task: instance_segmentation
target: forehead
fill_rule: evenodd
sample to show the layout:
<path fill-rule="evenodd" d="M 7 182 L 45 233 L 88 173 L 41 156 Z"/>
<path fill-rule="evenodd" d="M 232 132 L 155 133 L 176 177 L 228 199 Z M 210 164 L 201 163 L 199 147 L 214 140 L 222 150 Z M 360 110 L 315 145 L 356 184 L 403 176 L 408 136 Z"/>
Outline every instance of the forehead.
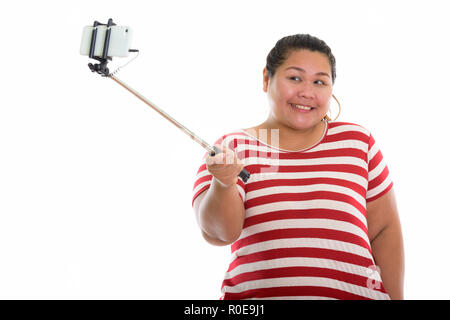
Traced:
<path fill-rule="evenodd" d="M 331 74 L 331 67 L 327 56 L 321 52 L 302 49 L 303 50 L 294 50 L 289 53 L 285 61 L 281 66 L 283 69 L 292 66 L 299 67 L 311 73 L 324 72 Z"/>

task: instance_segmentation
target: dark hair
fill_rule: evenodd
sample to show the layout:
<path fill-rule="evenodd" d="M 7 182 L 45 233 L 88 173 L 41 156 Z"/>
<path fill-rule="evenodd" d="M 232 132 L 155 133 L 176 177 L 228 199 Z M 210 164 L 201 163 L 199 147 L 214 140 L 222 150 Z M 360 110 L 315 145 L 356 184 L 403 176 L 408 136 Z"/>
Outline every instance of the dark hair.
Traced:
<path fill-rule="evenodd" d="M 336 76 L 336 61 L 328 45 L 322 40 L 308 34 L 296 34 L 294 35 L 290 35 L 278 40 L 274 48 L 272 48 L 267 57 L 266 62 L 266 67 L 269 77 L 272 77 L 279 66 L 284 63 L 291 51 L 305 49 L 322 53 L 326 55 L 330 63 L 332 75 L 332 82 L 334 83 Z"/>

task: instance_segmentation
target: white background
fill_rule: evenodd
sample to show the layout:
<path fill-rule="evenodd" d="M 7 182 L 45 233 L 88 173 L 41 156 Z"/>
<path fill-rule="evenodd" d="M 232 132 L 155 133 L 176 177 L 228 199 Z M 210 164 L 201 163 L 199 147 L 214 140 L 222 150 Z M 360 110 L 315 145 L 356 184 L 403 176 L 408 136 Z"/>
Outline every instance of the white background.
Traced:
<path fill-rule="evenodd" d="M 449 106 L 449 24 L 447 4 L 442 1 L 108 1 L 10 1 L 3 4 L 0 14 L 1 31 L 0 104 L 0 299 L 216 299 L 220 297 L 220 285 L 229 260 L 229 247 L 212 247 L 202 239 L 191 206 L 191 190 L 204 150 L 148 107 L 112 81 L 91 73 L 87 66 L 89 58 L 79 55 L 82 28 L 96 20 L 104 22 L 111 17 L 119 24 L 134 28 L 133 48 L 140 48 L 140 56 L 120 72 L 118 76 L 210 143 L 231 130 L 252 127 L 267 117 L 267 100 L 262 88 L 262 72 L 267 54 L 279 38 L 293 33 L 309 33 L 327 41 L 337 60 L 337 78 L 333 93 L 340 99 L 343 110 L 339 120 L 359 123 L 373 132 L 392 174 L 403 227 L 406 255 L 405 298 L 410 299 L 450 299 L 448 240 L 449 229 L 448 184 L 449 179 L 447 155 Z M 124 63 L 127 59 L 115 59 L 110 68 Z"/>

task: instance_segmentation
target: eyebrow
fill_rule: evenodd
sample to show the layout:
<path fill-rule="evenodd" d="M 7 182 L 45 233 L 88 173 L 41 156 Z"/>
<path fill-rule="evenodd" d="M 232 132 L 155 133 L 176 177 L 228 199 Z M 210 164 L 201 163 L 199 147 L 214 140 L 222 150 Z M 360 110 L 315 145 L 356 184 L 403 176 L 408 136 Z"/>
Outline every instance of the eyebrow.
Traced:
<path fill-rule="evenodd" d="M 285 69 L 286 70 L 293 69 L 297 70 L 301 72 L 307 72 L 303 69 L 298 67 L 292 66 Z M 321 75 L 326 76 L 330 78 L 331 78 L 329 74 L 325 72 L 319 72 L 315 74 L 317 75 Z"/>

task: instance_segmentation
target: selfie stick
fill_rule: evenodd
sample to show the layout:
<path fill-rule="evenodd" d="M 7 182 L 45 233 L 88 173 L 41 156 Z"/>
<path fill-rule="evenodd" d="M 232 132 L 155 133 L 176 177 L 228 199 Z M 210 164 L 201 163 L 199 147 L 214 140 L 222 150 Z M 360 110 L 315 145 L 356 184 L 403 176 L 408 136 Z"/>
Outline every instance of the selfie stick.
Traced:
<path fill-rule="evenodd" d="M 108 60 L 112 60 L 112 58 L 108 56 L 108 51 L 111 33 L 111 26 L 117 25 L 110 19 L 109 19 L 107 24 L 101 24 L 97 21 L 94 22 L 89 54 L 89 57 L 98 61 L 101 63 L 95 64 L 89 63 L 88 65 L 91 71 L 101 74 L 102 76 L 110 78 L 130 92 L 174 125 L 180 129 L 209 152 L 211 157 L 222 152 L 216 146 L 212 146 L 196 135 L 195 133 L 188 129 L 145 97 L 119 79 L 114 75 L 109 73 L 109 69 L 107 67 Z M 107 30 L 103 49 L 103 53 L 101 57 L 94 56 L 95 45 L 97 33 L 97 25 L 107 25 Z M 238 175 L 245 183 L 249 179 L 250 173 L 244 168 Z M 132 52 L 137 52 L 137 50 L 129 50 Z"/>

